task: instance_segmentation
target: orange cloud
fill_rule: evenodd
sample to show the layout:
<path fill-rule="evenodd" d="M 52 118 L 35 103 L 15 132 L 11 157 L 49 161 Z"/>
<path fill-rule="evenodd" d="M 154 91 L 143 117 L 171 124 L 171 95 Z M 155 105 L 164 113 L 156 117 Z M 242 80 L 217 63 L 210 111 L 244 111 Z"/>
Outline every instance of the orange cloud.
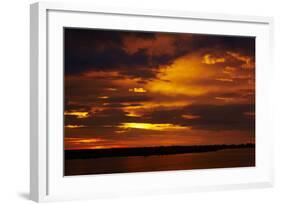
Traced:
<path fill-rule="evenodd" d="M 223 69 L 223 73 L 228 74 L 233 74 L 237 69 L 238 68 L 234 67 L 227 66 Z"/>
<path fill-rule="evenodd" d="M 65 142 L 69 143 L 80 144 L 86 143 L 86 144 L 90 143 L 103 142 L 104 140 L 100 138 L 85 138 L 87 137 L 81 138 L 71 137 L 67 137 L 66 139 L 65 137 Z"/>
<path fill-rule="evenodd" d="M 200 117 L 199 115 L 183 114 L 185 115 L 182 115 L 182 117 L 189 120 L 201 118 Z"/>
<path fill-rule="evenodd" d="M 177 95 L 194 96 L 201 96 L 206 94 L 217 89 L 217 88 L 211 85 L 207 86 L 203 86 L 198 85 L 198 82 L 211 79 L 216 78 L 217 73 L 214 69 L 210 69 L 204 64 L 201 63 L 200 56 L 196 55 L 187 55 L 189 56 L 184 56 L 176 60 L 172 65 L 165 67 L 161 68 L 159 73 L 156 79 L 147 83 L 145 87 L 148 90 L 153 93 L 160 93 L 164 95 L 177 96 Z"/>
<path fill-rule="evenodd" d="M 233 101 L 233 98 L 225 97 L 215 97 L 215 99 L 225 101 L 226 102 Z"/>
<path fill-rule="evenodd" d="M 107 88 L 104 90 L 113 91 L 117 91 L 117 88 Z"/>
<path fill-rule="evenodd" d="M 126 116 L 133 117 L 140 117 L 143 115 L 136 113 L 137 112 L 130 110 L 132 111 L 128 111 L 130 112 L 126 114 Z M 125 108 L 125 110 L 126 110 L 126 109 Z"/>
<path fill-rule="evenodd" d="M 255 66 L 255 64 L 252 58 L 247 56 L 244 56 L 238 53 L 228 51 L 227 54 L 236 59 L 243 62 L 242 66 L 240 67 L 247 69 L 253 69 Z"/>
<path fill-rule="evenodd" d="M 65 110 L 64 115 L 76 116 L 78 118 L 85 118 L 89 117 L 89 113 L 88 112 L 74 111 L 70 112 L 66 111 Z"/>
<path fill-rule="evenodd" d="M 64 127 L 73 129 L 78 128 L 82 128 L 87 126 L 81 125 L 67 125 Z"/>
<path fill-rule="evenodd" d="M 147 92 L 148 91 L 143 88 L 130 88 L 129 91 L 130 92 L 143 93 Z"/>
<path fill-rule="evenodd" d="M 165 123 L 167 124 L 161 124 L 143 123 L 124 123 L 118 127 L 126 129 L 131 128 L 137 129 L 154 130 L 160 131 L 165 130 L 169 130 L 186 129 L 191 129 L 191 127 L 188 127 L 176 125 Z"/>
<path fill-rule="evenodd" d="M 110 97 L 106 96 L 100 96 L 97 98 L 102 99 L 108 99 Z"/>
<path fill-rule="evenodd" d="M 215 57 L 210 54 L 207 54 L 203 56 L 203 58 L 202 63 L 206 64 L 211 65 L 218 63 L 222 63 L 225 62 L 225 59 L 221 57 L 219 58 Z"/>
<path fill-rule="evenodd" d="M 218 78 L 215 80 L 219 81 L 226 82 L 233 82 L 233 79 L 225 78 Z"/>

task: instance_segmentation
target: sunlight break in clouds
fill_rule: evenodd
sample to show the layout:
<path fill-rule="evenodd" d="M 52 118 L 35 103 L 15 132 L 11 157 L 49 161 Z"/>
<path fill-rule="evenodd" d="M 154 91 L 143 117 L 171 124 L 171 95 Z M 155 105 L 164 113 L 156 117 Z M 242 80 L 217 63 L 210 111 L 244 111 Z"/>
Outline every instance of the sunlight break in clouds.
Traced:
<path fill-rule="evenodd" d="M 83 125 L 67 125 L 64 127 L 73 129 L 87 127 Z"/>
<path fill-rule="evenodd" d="M 152 130 L 156 130 L 160 131 L 169 130 L 188 129 L 191 129 L 191 127 L 175 125 L 171 124 L 160 124 L 142 123 L 124 123 L 118 127 L 126 129 L 131 128 L 139 129 Z"/>
<path fill-rule="evenodd" d="M 204 55 L 202 62 L 202 63 L 207 64 L 212 64 L 221 63 L 225 62 L 225 59 L 221 57 L 219 58 L 217 58 L 211 55 L 211 54 L 208 54 Z"/>
<path fill-rule="evenodd" d="M 78 118 L 86 118 L 90 115 L 89 114 L 88 112 L 83 112 L 77 111 L 67 112 L 68 111 L 64 112 L 64 115 L 76 116 Z"/>
<path fill-rule="evenodd" d="M 129 90 L 130 92 L 143 93 L 148 92 L 143 88 L 130 88 Z"/>

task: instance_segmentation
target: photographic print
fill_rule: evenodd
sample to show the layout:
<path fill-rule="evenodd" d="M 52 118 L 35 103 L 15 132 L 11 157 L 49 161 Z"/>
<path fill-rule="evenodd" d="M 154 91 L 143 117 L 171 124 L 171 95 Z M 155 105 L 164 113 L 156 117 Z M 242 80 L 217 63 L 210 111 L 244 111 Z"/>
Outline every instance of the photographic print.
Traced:
<path fill-rule="evenodd" d="M 248 167 L 255 166 L 255 37 L 202 34 L 111 30 L 72 28 L 64 28 L 64 172 L 64 176 L 77 175 L 160 171 L 240 167 Z"/>

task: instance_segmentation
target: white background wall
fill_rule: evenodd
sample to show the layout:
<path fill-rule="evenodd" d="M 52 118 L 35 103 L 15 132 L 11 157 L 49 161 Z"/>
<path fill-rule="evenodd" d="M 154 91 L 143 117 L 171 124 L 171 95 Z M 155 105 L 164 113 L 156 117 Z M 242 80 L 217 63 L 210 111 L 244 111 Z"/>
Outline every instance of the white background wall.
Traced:
<path fill-rule="evenodd" d="M 0 89 L 0 197 L 0 204 L 33 204 L 28 200 L 29 184 L 29 4 L 35 2 L 28 0 L 7 0 L 1 1 L 0 12 Z M 274 108 L 275 112 L 275 133 L 275 163 L 276 183 L 275 188 L 262 189 L 242 190 L 168 195 L 123 198 L 77 202 L 68 202 L 65 204 L 120 204 L 124 205 L 129 204 L 212 204 L 220 205 L 245 204 L 281 204 L 281 163 L 281 153 L 280 149 L 281 141 L 281 113 L 280 109 L 281 101 L 281 66 L 279 54 L 281 53 L 281 7 L 278 0 L 257 0 L 253 1 L 237 0 L 190 0 L 109 0 L 91 0 L 99 5 L 113 7 L 115 6 L 124 7 L 196 11 L 238 14 L 272 16 L 275 18 L 275 49 L 275 67 L 267 69 L 274 73 L 275 90 L 272 92 L 275 96 Z"/>

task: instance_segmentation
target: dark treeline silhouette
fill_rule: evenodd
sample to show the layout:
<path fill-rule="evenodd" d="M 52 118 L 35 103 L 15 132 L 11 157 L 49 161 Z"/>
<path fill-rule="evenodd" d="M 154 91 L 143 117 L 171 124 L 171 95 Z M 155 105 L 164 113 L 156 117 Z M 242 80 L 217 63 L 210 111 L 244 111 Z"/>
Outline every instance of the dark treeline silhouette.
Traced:
<path fill-rule="evenodd" d="M 139 156 L 162 155 L 182 154 L 185 153 L 194 153 L 209 152 L 221 150 L 226 149 L 249 148 L 255 148 L 255 144 L 242 144 L 224 145 L 226 144 L 220 145 L 208 145 L 186 146 L 171 146 L 149 147 L 126 148 L 118 148 L 96 149 L 73 150 L 64 150 L 65 155 L 65 159 L 86 159 L 91 158 L 114 157 L 118 157 Z"/>

